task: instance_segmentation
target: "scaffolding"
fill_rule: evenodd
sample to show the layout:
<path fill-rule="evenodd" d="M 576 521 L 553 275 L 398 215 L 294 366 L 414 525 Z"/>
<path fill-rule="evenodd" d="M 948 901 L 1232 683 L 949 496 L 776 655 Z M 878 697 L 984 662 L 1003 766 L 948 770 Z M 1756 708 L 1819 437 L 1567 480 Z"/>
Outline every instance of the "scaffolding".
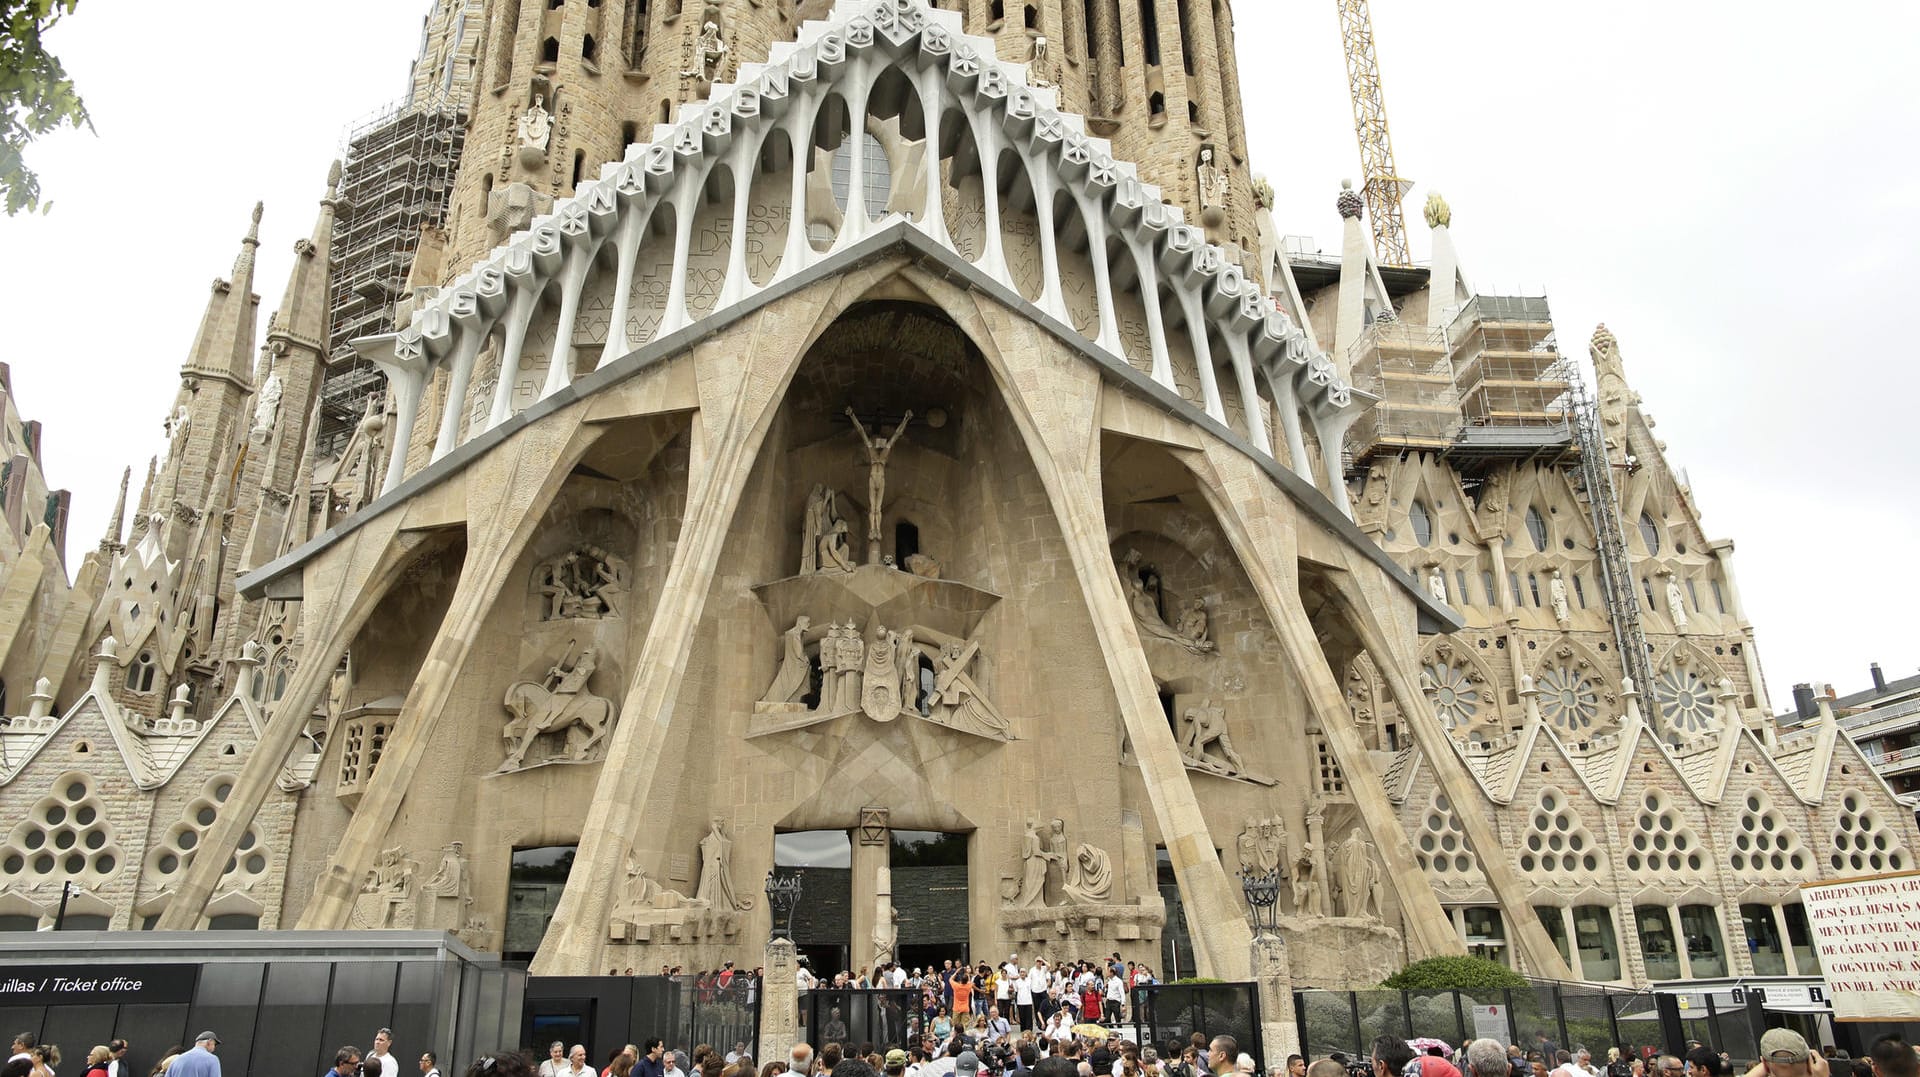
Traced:
<path fill-rule="evenodd" d="M 1357 467 L 1381 453 L 1436 452 L 1466 472 L 1491 463 L 1530 460 L 1556 462 L 1576 448 L 1568 393 L 1573 377 L 1570 364 L 1558 351 L 1546 298 L 1480 296 L 1466 303 L 1444 330 L 1394 321 L 1374 322 L 1348 352 L 1352 384 L 1380 399 L 1354 426 L 1348 438 L 1348 452 Z"/>
<path fill-rule="evenodd" d="M 329 369 L 321 390 L 321 413 L 315 445 L 320 456 L 336 455 L 348 440 L 370 397 L 384 381 L 373 366 L 355 357 L 348 343 L 353 338 L 392 331 L 395 303 L 402 298 L 422 229 L 443 223 L 468 121 L 466 111 L 443 94 L 418 100 L 394 102 L 353 126 L 346 136 L 340 193 L 332 238 L 329 322 Z"/>
<path fill-rule="evenodd" d="M 1584 379 L 1574 372 L 1568 396 L 1580 447 L 1580 466 L 1574 473 L 1576 494 L 1586 503 L 1598 546 L 1601 582 L 1624 672 L 1642 693 L 1653 691 L 1651 660 L 1640 617 L 1639 597 L 1635 592 L 1631 562 L 1625 540 L 1607 447 L 1594 403 L 1587 391 Z"/>
<path fill-rule="evenodd" d="M 1349 439 L 1358 459 L 1380 452 L 1442 451 L 1451 445 L 1463 422 L 1447 340 L 1443 330 L 1396 321 L 1376 320 L 1349 351 L 1349 362 L 1354 386 L 1378 398 L 1378 402 L 1357 420 Z"/>

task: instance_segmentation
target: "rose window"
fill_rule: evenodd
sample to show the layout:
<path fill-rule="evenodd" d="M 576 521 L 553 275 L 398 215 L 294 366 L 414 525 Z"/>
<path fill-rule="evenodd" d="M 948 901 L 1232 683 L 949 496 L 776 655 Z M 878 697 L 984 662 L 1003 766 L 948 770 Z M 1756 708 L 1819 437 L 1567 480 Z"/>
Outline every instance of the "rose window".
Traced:
<path fill-rule="evenodd" d="M 1599 694 L 1595 685 L 1584 673 L 1570 666 L 1560 666 L 1543 671 L 1536 683 L 1539 707 L 1544 718 L 1551 724 L 1568 733 L 1583 733 L 1592 730 L 1599 709 Z"/>
<path fill-rule="evenodd" d="M 1655 696 L 1660 715 L 1669 730 L 1678 735 L 1689 736 L 1717 729 L 1715 690 L 1705 677 L 1684 666 L 1676 666 L 1663 671 L 1656 679 Z"/>
<path fill-rule="evenodd" d="M 1481 704 L 1481 689 L 1473 683 L 1466 670 L 1453 664 L 1435 661 L 1424 668 L 1423 687 L 1434 709 L 1450 731 L 1464 728 L 1472 724 L 1478 715 Z"/>

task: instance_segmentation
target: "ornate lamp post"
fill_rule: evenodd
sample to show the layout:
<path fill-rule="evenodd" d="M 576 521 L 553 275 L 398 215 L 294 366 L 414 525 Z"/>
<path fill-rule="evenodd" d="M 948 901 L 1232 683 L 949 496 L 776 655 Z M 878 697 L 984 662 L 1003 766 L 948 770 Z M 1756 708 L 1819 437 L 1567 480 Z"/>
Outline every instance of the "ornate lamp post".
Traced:
<path fill-rule="evenodd" d="M 798 873 L 782 876 L 770 870 L 764 888 L 773 920 L 772 931 L 775 938 L 791 938 L 791 923 L 793 914 L 801 896 L 802 876 Z"/>
<path fill-rule="evenodd" d="M 1278 935 L 1278 905 L 1281 882 L 1281 872 L 1277 869 L 1268 873 L 1258 874 L 1242 870 L 1239 875 L 1242 887 L 1252 918 L 1256 936 Z"/>

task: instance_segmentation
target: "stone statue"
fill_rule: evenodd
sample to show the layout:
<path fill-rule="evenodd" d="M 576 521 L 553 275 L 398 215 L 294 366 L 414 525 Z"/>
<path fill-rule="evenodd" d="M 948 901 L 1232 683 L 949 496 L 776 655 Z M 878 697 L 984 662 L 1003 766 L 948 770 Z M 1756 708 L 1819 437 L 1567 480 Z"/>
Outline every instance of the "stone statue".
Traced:
<path fill-rule="evenodd" d="M 924 714 L 920 707 L 920 669 L 919 664 L 920 652 L 913 638 L 913 630 L 910 628 L 897 636 L 895 659 L 902 710 L 916 714 Z"/>
<path fill-rule="evenodd" d="M 1048 80 L 1046 72 L 1050 49 L 1048 38 L 1044 36 L 1036 36 L 1033 41 L 1032 53 L 1028 66 L 1028 84 L 1033 87 L 1048 87 L 1053 84 Z"/>
<path fill-rule="evenodd" d="M 1198 197 L 1202 210 L 1203 220 L 1209 224 L 1217 223 L 1227 207 L 1230 185 L 1230 175 L 1215 164 L 1215 151 L 1212 144 L 1201 146 L 1196 171 L 1198 186 Z"/>
<path fill-rule="evenodd" d="M 1188 707 L 1181 717 L 1180 752 L 1189 764 L 1221 774 L 1238 774 L 1244 770 L 1244 762 L 1232 746 L 1223 707 L 1213 706 L 1210 699 L 1203 699 L 1199 705 Z M 1210 757 L 1207 751 L 1216 747 L 1225 760 L 1224 764 Z"/>
<path fill-rule="evenodd" d="M 702 865 L 696 899 L 704 902 L 711 908 L 728 911 L 743 911 L 752 908 L 752 898 L 736 896 L 730 875 L 732 838 L 726 832 L 724 818 L 716 817 L 711 820 L 710 833 L 700 841 Z"/>
<path fill-rule="evenodd" d="M 1029 820 L 1026 824 L 1023 840 L 1021 877 L 1017 893 L 1012 903 L 1019 907 L 1039 907 L 1045 905 L 1045 884 L 1052 855 L 1044 844 L 1037 820 Z"/>
<path fill-rule="evenodd" d="M 252 433 L 256 437 L 263 439 L 271 432 L 277 418 L 278 411 L 284 392 L 284 384 L 278 372 L 274 371 L 269 376 L 256 397 Z"/>
<path fill-rule="evenodd" d="M 544 95 L 536 94 L 532 103 L 518 119 L 517 128 L 521 162 L 531 167 L 544 159 L 548 149 L 552 126 L 552 117 L 544 106 Z"/>
<path fill-rule="evenodd" d="M 848 536 L 849 526 L 845 520 L 835 516 L 826 533 L 819 538 L 817 561 L 820 571 L 851 572 L 854 568 Z"/>
<path fill-rule="evenodd" d="M 638 862 L 629 856 L 626 872 L 626 879 L 613 913 L 616 920 L 630 917 L 642 911 L 696 908 L 704 907 L 704 902 L 661 886 L 643 871 Z"/>
<path fill-rule="evenodd" d="M 620 599 L 630 588 L 631 574 L 626 561 L 600 547 L 588 545 L 537 565 L 534 576 L 534 587 L 543 599 L 541 620 L 580 619 L 597 619 L 620 613 Z"/>
<path fill-rule="evenodd" d="M 803 576 L 819 570 L 820 539 L 829 532 L 829 521 L 832 510 L 833 492 L 823 485 L 816 483 L 809 495 L 804 513 L 801 538 L 802 554 L 800 572 Z"/>
<path fill-rule="evenodd" d="M 1434 599 L 1443 604 L 1448 602 L 1446 581 L 1444 571 L 1437 562 L 1428 566 L 1427 589 Z"/>
<path fill-rule="evenodd" d="M 1430 191 L 1424 206 L 1424 216 L 1429 227 L 1434 229 L 1450 227 L 1451 213 L 1449 205 L 1438 191 Z"/>
<path fill-rule="evenodd" d="M 503 704 L 512 716 L 503 731 L 508 751 L 500 770 L 505 772 L 523 769 L 528 751 L 540 736 L 557 731 L 565 731 L 564 754 L 554 757 L 573 762 L 585 762 L 607 734 L 615 710 L 611 701 L 588 691 L 588 683 L 598 664 L 592 648 L 583 649 L 575 659 L 570 642 L 567 654 L 551 668 L 541 682 L 519 681 L 509 687 Z"/>
<path fill-rule="evenodd" d="M 1360 828 L 1356 826 L 1339 848 L 1339 882 L 1342 897 L 1340 915 L 1351 918 L 1377 917 L 1381 915 L 1379 896 L 1380 871 L 1374 859 L 1374 847 L 1363 835 Z"/>
<path fill-rule="evenodd" d="M 942 645 L 936 665 L 934 690 L 928 701 L 930 710 L 939 709 L 945 723 L 994 737 L 1005 738 L 1010 724 L 982 694 L 967 670 L 980 649 L 977 641 L 964 644 L 955 641 Z"/>
<path fill-rule="evenodd" d="M 398 847 L 383 850 L 376 859 L 374 867 L 367 872 L 349 915 L 349 928 L 362 930 L 373 929 L 410 929 L 415 926 L 414 877 L 418 865 Z"/>
<path fill-rule="evenodd" d="M 862 680 L 861 710 L 875 721 L 887 722 L 897 718 L 903 705 L 898 662 L 899 636 L 882 626 L 876 625 L 872 636 L 866 645 L 865 662 Z"/>
<path fill-rule="evenodd" d="M 436 897 L 447 897 L 464 896 L 467 889 L 467 882 L 462 842 L 454 841 L 443 847 L 439 863 L 434 874 L 422 886 L 422 893 Z"/>
<path fill-rule="evenodd" d="M 943 569 L 941 562 L 927 554 L 916 552 L 905 559 L 903 563 L 905 570 L 911 574 L 928 579 L 941 579 Z"/>
<path fill-rule="evenodd" d="M 1046 890 L 1046 904 L 1057 906 L 1065 903 L 1064 886 L 1074 869 L 1069 860 L 1069 844 L 1065 833 L 1064 820 L 1055 817 L 1050 823 L 1045 839 L 1049 856 Z"/>
<path fill-rule="evenodd" d="M 1300 856 L 1294 862 L 1292 878 L 1292 897 L 1296 914 L 1304 916 L 1321 916 L 1325 914 L 1324 904 L 1319 878 L 1322 867 L 1322 857 L 1314 843 L 1310 841 L 1303 845 Z"/>
<path fill-rule="evenodd" d="M 1549 595 L 1551 608 L 1558 623 L 1565 625 L 1570 622 L 1570 609 L 1566 584 L 1559 569 L 1553 569 L 1549 576 Z"/>
<path fill-rule="evenodd" d="M 1193 645 L 1210 649 L 1214 646 L 1208 637 L 1209 620 L 1204 599 L 1196 597 L 1189 602 L 1186 609 L 1182 612 L 1175 627 L 1179 634 Z"/>
<path fill-rule="evenodd" d="M 378 490 L 386 424 L 382 398 L 378 393 L 368 395 L 364 411 L 338 461 L 330 485 L 336 495 L 344 498 L 346 511 L 351 512 L 373 499 Z"/>
<path fill-rule="evenodd" d="M 1689 617 L 1681 587 L 1676 577 L 1668 572 L 1665 584 L 1665 594 L 1667 606 L 1676 631 L 1685 632 L 1689 625 Z"/>
<path fill-rule="evenodd" d="M 1148 589 L 1139 567 L 1140 557 L 1138 551 L 1130 551 L 1123 564 L 1122 579 L 1127 591 L 1129 606 L 1138 627 L 1145 635 L 1175 643 L 1198 655 L 1214 653 L 1215 645 L 1205 638 L 1204 629 L 1197 639 L 1166 623 L 1160 614 L 1158 601 Z M 1204 602 L 1200 608 L 1204 613 Z"/>
<path fill-rule="evenodd" d="M 177 461 L 183 453 L 191 427 L 191 414 L 187 403 L 181 402 L 173 414 L 165 424 L 170 443 L 169 458 Z"/>
<path fill-rule="evenodd" d="M 851 621 L 839 628 L 837 636 L 831 636 L 827 642 L 831 643 L 836 654 L 834 699 L 831 714 L 860 708 L 865 645 L 857 626 Z M 823 667 L 826 643 L 823 643 Z"/>
<path fill-rule="evenodd" d="M 760 702 L 773 705 L 799 703 L 810 687 L 811 664 L 806 651 L 806 636 L 811 624 L 809 616 L 800 615 L 793 626 L 782 635 L 783 645 L 781 663 L 774 680 Z"/>
<path fill-rule="evenodd" d="M 714 81 L 723 74 L 725 62 L 730 50 L 722 36 L 720 27 L 714 19 L 710 18 L 705 21 L 695 42 L 692 66 L 682 72 L 682 76 Z"/>
<path fill-rule="evenodd" d="M 1247 818 L 1237 842 L 1240 871 L 1263 876 L 1280 869 L 1286 864 L 1287 841 L 1284 823 L 1276 817 L 1261 819 Z"/>
<path fill-rule="evenodd" d="M 885 468 L 891 452 L 912 419 L 914 413 L 909 409 L 885 442 L 877 442 L 868 432 L 850 406 L 845 411 L 859 434 L 865 448 L 869 467 L 868 494 L 868 563 L 878 563 L 879 558 L 885 481 Z"/>
<path fill-rule="evenodd" d="M 1109 856 L 1102 850 L 1083 842 L 1078 847 L 1073 860 L 1068 866 L 1068 877 L 1063 887 L 1063 894 L 1067 902 L 1074 904 L 1104 904 L 1112 898 L 1113 870 Z"/>
<path fill-rule="evenodd" d="M 1478 511 L 1480 528 L 1483 536 L 1496 537 L 1504 533 L 1509 504 L 1506 473 L 1501 471 L 1494 471 L 1486 480 L 1479 493 Z"/>

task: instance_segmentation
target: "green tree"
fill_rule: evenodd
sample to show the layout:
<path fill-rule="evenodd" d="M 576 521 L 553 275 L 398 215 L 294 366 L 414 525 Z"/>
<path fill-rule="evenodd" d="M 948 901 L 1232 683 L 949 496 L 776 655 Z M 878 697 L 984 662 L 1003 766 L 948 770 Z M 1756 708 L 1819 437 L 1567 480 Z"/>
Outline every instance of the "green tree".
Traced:
<path fill-rule="evenodd" d="M 38 177 L 24 162 L 25 147 L 36 137 L 63 125 L 92 128 L 85 106 L 59 60 L 42 45 L 42 35 L 77 6 L 78 0 L 0 0 L 0 189 L 8 216 L 42 207 Z"/>
<path fill-rule="evenodd" d="M 1480 990 L 1527 987 L 1529 981 L 1505 966 L 1487 959 L 1465 956 L 1441 956 L 1414 962 L 1383 982 L 1382 987 L 1404 990 Z"/>

